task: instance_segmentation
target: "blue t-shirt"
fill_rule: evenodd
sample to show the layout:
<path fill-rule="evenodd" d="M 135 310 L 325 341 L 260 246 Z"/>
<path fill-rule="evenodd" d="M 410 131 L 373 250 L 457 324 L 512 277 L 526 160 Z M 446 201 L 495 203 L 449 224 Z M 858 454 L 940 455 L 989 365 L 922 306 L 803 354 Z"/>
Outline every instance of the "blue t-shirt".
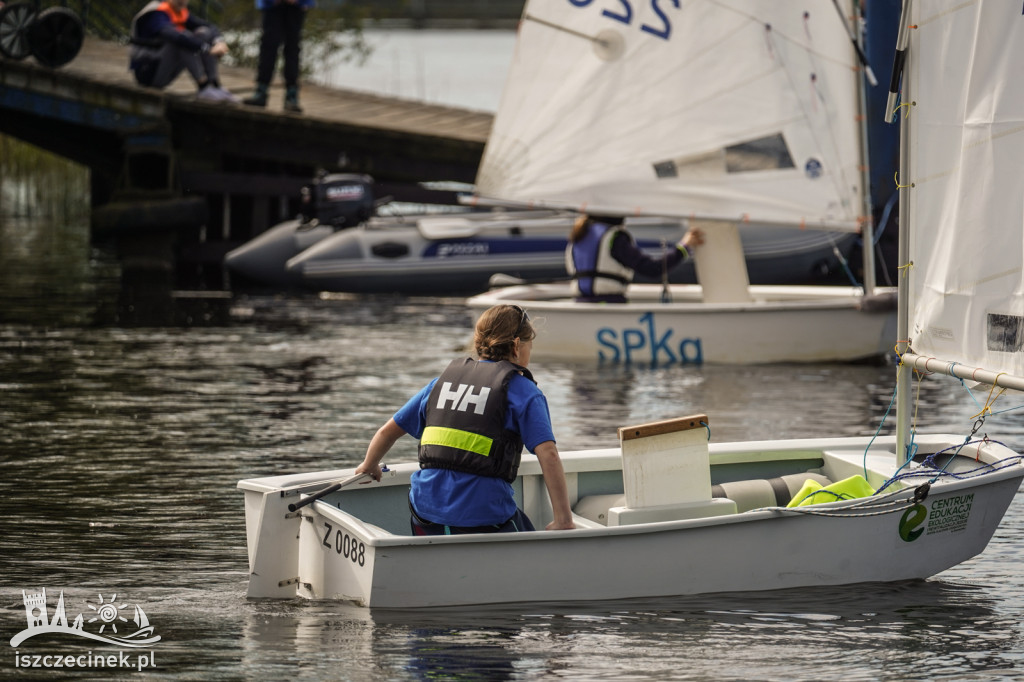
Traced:
<path fill-rule="evenodd" d="M 410 499 L 417 513 L 425 519 L 438 524 L 463 527 L 471 527 L 505 523 L 517 510 L 512 485 L 502 479 L 443 469 L 422 469 L 412 474 Z M 509 381 L 508 404 L 505 427 L 520 434 L 526 448 L 531 452 L 541 443 L 554 440 L 546 398 L 534 382 L 516 373 Z M 405 431 L 419 440 L 425 426 L 425 411 L 428 399 L 437 379 L 434 379 L 403 406 L 394 416 L 394 421 Z"/>

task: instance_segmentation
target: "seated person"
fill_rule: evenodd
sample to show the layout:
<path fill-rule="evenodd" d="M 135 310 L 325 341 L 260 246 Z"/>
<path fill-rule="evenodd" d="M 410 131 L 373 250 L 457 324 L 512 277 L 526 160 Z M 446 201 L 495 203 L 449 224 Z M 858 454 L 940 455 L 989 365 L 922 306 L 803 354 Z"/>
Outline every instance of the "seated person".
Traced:
<path fill-rule="evenodd" d="M 228 52 L 228 47 L 216 26 L 191 14 L 187 8 L 188 0 L 150 1 L 133 19 L 131 26 L 131 43 L 130 66 L 138 83 L 145 86 L 162 89 L 174 81 L 183 70 L 188 70 L 198 86 L 198 99 L 209 101 L 240 102 L 238 98 L 220 87 L 218 72 L 219 58 Z"/>
<path fill-rule="evenodd" d="M 626 290 L 636 271 L 649 278 L 662 276 L 691 255 L 690 250 L 703 243 L 703 233 L 695 228 L 689 231 L 664 258 L 652 258 L 638 248 L 632 236 L 623 226 L 622 217 L 581 215 L 577 220 L 571 233 L 566 252 L 566 265 L 568 273 L 573 279 L 574 292 L 578 301 L 591 302 L 626 302 Z"/>
<path fill-rule="evenodd" d="M 366 473 L 379 482 L 382 476 L 381 460 L 399 438 L 408 433 L 419 439 L 420 470 L 411 475 L 409 500 L 411 530 L 415 536 L 528 531 L 535 530 L 531 519 L 517 506 L 514 487 L 524 445 L 537 456 L 551 503 L 553 520 L 545 526 L 546 530 L 574 529 L 565 474 L 553 435 L 547 401 L 528 369 L 536 332 L 524 308 L 500 303 L 481 314 L 475 326 L 474 345 L 479 359 L 465 358 L 453 361 L 441 376 L 430 382 L 376 432 L 356 473 Z"/>

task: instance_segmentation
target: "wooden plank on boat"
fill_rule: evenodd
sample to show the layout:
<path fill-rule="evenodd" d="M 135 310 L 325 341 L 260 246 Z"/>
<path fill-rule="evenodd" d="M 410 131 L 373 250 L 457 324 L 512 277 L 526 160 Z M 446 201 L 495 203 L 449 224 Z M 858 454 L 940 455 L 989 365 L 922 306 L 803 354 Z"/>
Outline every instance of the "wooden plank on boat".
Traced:
<path fill-rule="evenodd" d="M 692 429 L 700 428 L 708 424 L 708 417 L 704 413 L 690 416 L 682 417 L 661 421 L 653 422 L 637 426 L 621 427 L 618 430 L 620 441 L 628 440 Z"/>
<path fill-rule="evenodd" d="M 636 509 L 712 500 L 707 436 L 703 425 L 708 423 L 707 415 L 695 415 L 676 419 L 619 429 L 622 456 L 624 489 L 627 509 Z"/>

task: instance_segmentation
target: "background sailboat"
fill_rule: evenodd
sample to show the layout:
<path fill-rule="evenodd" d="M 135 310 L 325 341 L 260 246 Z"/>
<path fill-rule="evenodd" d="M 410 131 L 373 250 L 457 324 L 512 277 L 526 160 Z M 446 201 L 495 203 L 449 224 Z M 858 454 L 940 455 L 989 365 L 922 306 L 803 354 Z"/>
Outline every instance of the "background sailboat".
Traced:
<path fill-rule="evenodd" d="M 855 231 L 865 213 L 856 60 L 845 26 L 828 2 L 778 3 L 727 0 L 718 2 L 644 4 L 623 3 L 619 12 L 591 2 L 529 2 L 525 7 L 515 56 L 477 179 L 477 193 L 487 198 L 584 209 L 594 213 L 632 213 L 826 227 Z"/>
<path fill-rule="evenodd" d="M 547 334 L 537 345 L 537 356 L 742 363 L 793 361 L 854 360 L 882 355 L 893 346 L 895 315 L 884 307 L 863 305 L 862 294 L 874 294 L 872 264 L 865 268 L 865 291 L 832 287 L 750 287 L 740 249 L 739 226 L 864 232 L 870 244 L 871 225 L 864 157 L 862 72 L 848 26 L 851 3 L 808 2 L 767 3 L 750 0 L 696 1 L 684 3 L 622 4 L 630 11 L 610 11 L 590 2 L 527 2 L 508 82 L 477 179 L 477 189 L 485 202 L 510 202 L 619 215 L 662 215 L 686 218 L 704 228 L 708 243 L 697 250 L 698 287 L 632 286 L 627 306 L 577 304 L 568 298 L 568 286 L 521 287 L 494 291 L 469 299 L 478 310 L 500 302 L 522 304 L 548 317 Z M 689 352 L 662 353 L 656 340 L 670 329 L 673 347 L 688 341 Z M 641 342 L 634 331 L 649 330 Z"/>

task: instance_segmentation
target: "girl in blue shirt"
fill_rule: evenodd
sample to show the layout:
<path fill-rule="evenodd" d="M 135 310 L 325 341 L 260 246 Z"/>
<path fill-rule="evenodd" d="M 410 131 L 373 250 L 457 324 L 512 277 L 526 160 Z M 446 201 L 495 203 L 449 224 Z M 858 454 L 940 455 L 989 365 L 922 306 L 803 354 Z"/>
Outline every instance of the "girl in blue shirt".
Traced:
<path fill-rule="evenodd" d="M 516 505 L 512 485 L 502 478 L 475 474 L 444 468 L 422 468 L 411 477 L 410 501 L 413 533 L 418 535 L 533 530 L 532 523 Z M 574 529 L 563 467 L 554 441 L 546 399 L 534 381 L 516 372 L 508 382 L 505 428 L 518 434 L 526 448 L 537 456 L 553 508 L 554 520 L 546 526 L 547 530 Z M 474 344 L 480 362 L 495 362 L 506 360 L 524 369 L 528 366 L 536 333 L 525 311 L 518 306 L 497 305 L 484 312 L 476 324 Z M 380 462 L 397 440 L 407 433 L 420 440 L 426 425 L 427 402 L 438 379 L 434 379 L 414 396 L 376 432 L 368 447 L 364 460 L 355 472 L 370 474 L 376 481 L 381 479 Z"/>

